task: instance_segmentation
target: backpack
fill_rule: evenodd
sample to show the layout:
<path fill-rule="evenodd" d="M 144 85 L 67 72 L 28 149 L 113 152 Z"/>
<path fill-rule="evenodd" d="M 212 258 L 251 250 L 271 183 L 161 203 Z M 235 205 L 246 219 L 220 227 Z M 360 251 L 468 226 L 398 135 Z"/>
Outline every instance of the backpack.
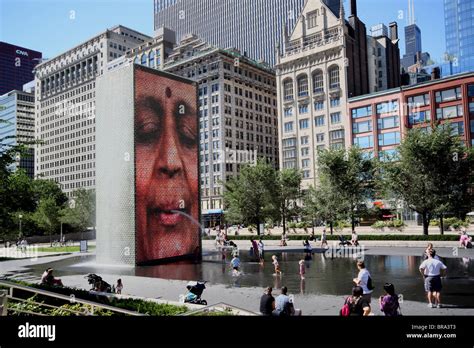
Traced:
<path fill-rule="evenodd" d="M 369 274 L 368 278 L 367 285 L 368 290 L 374 290 L 375 287 L 373 286 L 372 279 Z"/>
<path fill-rule="evenodd" d="M 344 316 L 345 317 L 350 316 L 351 310 L 352 301 L 351 297 L 347 297 L 345 301 L 343 306 L 340 311 L 340 316 Z"/>

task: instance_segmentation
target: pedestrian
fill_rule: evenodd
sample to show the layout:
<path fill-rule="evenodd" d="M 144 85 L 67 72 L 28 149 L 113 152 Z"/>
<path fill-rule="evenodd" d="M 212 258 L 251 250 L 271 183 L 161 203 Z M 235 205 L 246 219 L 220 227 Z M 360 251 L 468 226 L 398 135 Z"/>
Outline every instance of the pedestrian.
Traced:
<path fill-rule="evenodd" d="M 116 290 L 116 294 L 121 294 L 121 292 L 123 288 L 123 284 L 121 279 L 118 279 L 117 282 L 117 284 L 115 288 Z"/>
<path fill-rule="evenodd" d="M 322 249 L 323 245 L 326 245 L 326 247 L 328 246 L 326 233 L 326 229 L 324 228 L 321 235 L 321 247 Z"/>
<path fill-rule="evenodd" d="M 304 260 L 300 260 L 299 263 L 299 273 L 302 281 L 303 280 L 305 279 L 305 262 Z"/>
<path fill-rule="evenodd" d="M 387 316 L 397 316 L 401 315 L 400 308 L 399 299 L 398 301 L 398 296 L 395 292 L 394 284 L 389 283 L 385 283 L 384 287 L 385 295 L 380 297 L 379 300 L 380 310 Z"/>
<path fill-rule="evenodd" d="M 267 316 L 271 316 L 273 311 L 275 310 L 275 299 L 272 295 L 272 287 L 268 286 L 265 291 L 260 300 L 260 311 L 262 315 Z"/>
<path fill-rule="evenodd" d="M 362 260 L 357 262 L 357 267 L 359 271 L 357 278 L 352 279 L 356 285 L 361 287 L 363 291 L 363 296 L 366 301 L 370 304 L 371 300 L 371 294 L 373 291 L 373 287 L 370 272 L 366 269 L 365 264 Z"/>
<path fill-rule="evenodd" d="M 352 290 L 352 296 L 347 297 L 341 310 L 340 313 L 341 316 L 366 316 L 370 315 L 371 311 L 370 303 L 364 298 L 363 293 L 363 289 L 359 286 L 355 286 Z"/>
<path fill-rule="evenodd" d="M 260 264 L 264 262 L 264 244 L 262 240 L 263 239 L 260 239 L 257 246 L 258 248 Z"/>
<path fill-rule="evenodd" d="M 423 260 L 427 260 L 428 259 L 428 255 L 432 249 L 433 251 L 434 249 L 434 247 L 432 243 L 428 243 L 423 255 Z M 439 256 L 437 255 L 435 255 L 434 259 L 440 260 Z"/>
<path fill-rule="evenodd" d="M 294 314 L 294 308 L 287 293 L 287 288 L 288 287 L 284 286 L 281 289 L 281 293 L 275 300 L 275 310 L 273 311 L 273 315 L 276 316 L 290 316 Z"/>
<path fill-rule="evenodd" d="M 259 254 L 257 242 L 255 240 L 251 239 L 252 249 L 253 256 L 257 259 L 259 259 Z"/>
<path fill-rule="evenodd" d="M 419 268 L 420 272 L 424 278 L 424 282 L 425 290 L 427 294 L 428 303 L 428 307 L 433 308 L 441 308 L 440 293 L 442 288 L 441 275 L 442 273 L 445 274 L 447 268 L 445 264 L 439 260 L 435 259 L 436 252 L 433 248 L 428 254 L 428 259 L 422 262 Z"/>
<path fill-rule="evenodd" d="M 351 244 L 354 246 L 358 246 L 359 244 L 358 240 L 358 236 L 355 230 L 352 231 L 351 240 Z"/>
<path fill-rule="evenodd" d="M 466 228 L 463 227 L 461 233 L 459 243 L 460 241 L 460 247 L 465 248 L 465 249 L 472 248 L 472 237 L 470 237 L 467 233 Z"/>
<path fill-rule="evenodd" d="M 274 275 L 279 276 L 277 275 L 281 275 L 281 272 L 277 257 L 276 255 L 273 255 L 272 258 L 275 271 Z"/>
<path fill-rule="evenodd" d="M 233 270 L 233 273 L 239 273 L 239 269 L 241 262 L 238 256 L 239 255 L 234 255 L 230 263 Z"/>
<path fill-rule="evenodd" d="M 312 252 L 312 248 L 310 243 L 308 239 L 307 239 L 303 242 L 304 250 L 306 253 L 310 253 Z"/>

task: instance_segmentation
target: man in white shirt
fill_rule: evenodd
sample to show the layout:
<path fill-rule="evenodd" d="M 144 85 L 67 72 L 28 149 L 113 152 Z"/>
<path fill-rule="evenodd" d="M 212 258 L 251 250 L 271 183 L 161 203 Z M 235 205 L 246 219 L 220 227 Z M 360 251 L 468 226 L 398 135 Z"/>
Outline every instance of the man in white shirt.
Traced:
<path fill-rule="evenodd" d="M 425 290 L 427 293 L 428 303 L 428 307 L 433 308 L 436 306 L 437 308 L 441 308 L 440 299 L 440 292 L 442 288 L 441 277 L 442 272 L 444 276 L 447 267 L 441 261 L 435 258 L 436 254 L 435 250 L 433 248 L 427 252 L 428 259 L 422 262 L 419 268 L 420 272 L 424 278 L 424 282 Z"/>
<path fill-rule="evenodd" d="M 357 278 L 352 279 L 356 285 L 356 286 L 360 286 L 363 290 L 363 294 L 362 298 L 364 298 L 369 304 L 371 301 L 371 294 L 373 291 L 373 289 L 369 289 L 368 284 L 369 284 L 370 272 L 365 268 L 365 264 L 362 260 L 357 262 L 357 267 L 359 271 Z"/>

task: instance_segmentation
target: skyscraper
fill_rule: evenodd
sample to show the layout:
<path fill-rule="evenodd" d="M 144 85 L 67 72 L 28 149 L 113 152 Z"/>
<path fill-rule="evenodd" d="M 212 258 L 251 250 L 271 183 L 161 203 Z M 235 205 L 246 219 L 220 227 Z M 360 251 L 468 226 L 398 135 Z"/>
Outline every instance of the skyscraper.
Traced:
<path fill-rule="evenodd" d="M 244 54 L 256 60 L 263 60 L 273 66 L 275 59 L 275 45 L 281 40 L 283 27 L 293 28 L 299 16 L 305 0 L 212 0 L 155 0 L 154 6 L 155 14 L 155 30 L 163 26 L 169 28 L 177 33 L 177 41 L 181 40 L 186 34 L 195 34 L 207 42 L 218 47 L 227 48 L 235 47 Z M 339 8 L 339 0 L 325 0 L 332 11 Z"/>
<path fill-rule="evenodd" d="M 36 51 L 4 42 L 0 42 L 0 95 L 4 94 L 13 90 L 21 90 L 23 85 L 28 82 L 34 80 L 33 70 L 36 65 L 41 62 L 42 54 L 41 52 Z"/>
<path fill-rule="evenodd" d="M 444 0 L 445 24 L 446 50 L 448 59 L 452 65 L 452 74 L 474 71 L 474 23 L 472 19 L 474 16 L 474 2 L 471 0 Z"/>

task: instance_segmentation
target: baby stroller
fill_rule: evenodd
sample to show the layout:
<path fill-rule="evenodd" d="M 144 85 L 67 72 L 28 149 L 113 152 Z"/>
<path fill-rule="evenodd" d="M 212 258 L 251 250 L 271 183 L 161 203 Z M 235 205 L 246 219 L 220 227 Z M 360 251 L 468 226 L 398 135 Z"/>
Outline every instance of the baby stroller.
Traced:
<path fill-rule="evenodd" d="M 112 291 L 112 286 L 106 282 L 99 276 L 95 274 L 90 274 L 84 277 L 88 279 L 88 283 L 92 285 L 91 291 L 95 291 L 102 292 L 111 293 Z"/>
<path fill-rule="evenodd" d="M 189 291 L 186 295 L 184 301 L 186 303 L 199 304 L 203 305 L 207 305 L 207 301 L 200 298 L 203 292 L 206 287 L 205 286 L 206 281 L 189 281 L 186 287 Z"/>
<path fill-rule="evenodd" d="M 346 238 L 342 235 L 340 235 L 339 238 L 339 245 L 345 246 L 350 245 L 351 245 L 351 243 L 345 239 Z"/>

